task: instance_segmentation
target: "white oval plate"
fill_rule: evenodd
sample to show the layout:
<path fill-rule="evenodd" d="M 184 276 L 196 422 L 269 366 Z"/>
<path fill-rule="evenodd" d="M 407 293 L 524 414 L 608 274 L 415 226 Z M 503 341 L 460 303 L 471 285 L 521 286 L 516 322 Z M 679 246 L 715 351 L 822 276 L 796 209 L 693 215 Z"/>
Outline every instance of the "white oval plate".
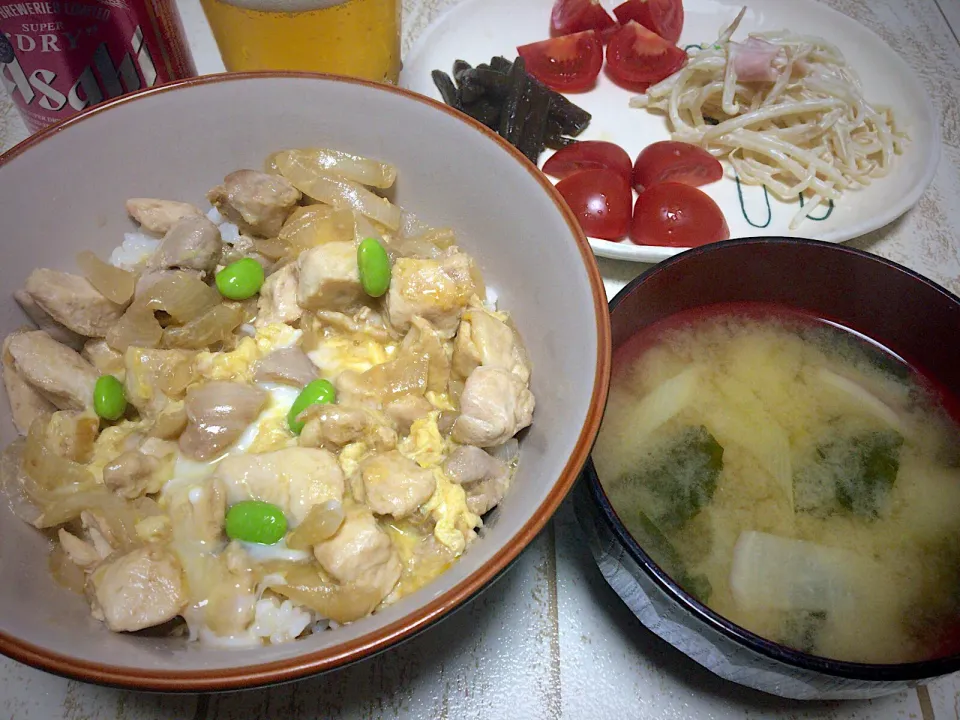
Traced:
<path fill-rule="evenodd" d="M 784 29 L 821 36 L 839 47 L 862 80 L 866 98 L 872 103 L 891 106 L 912 140 L 887 177 L 875 180 L 869 187 L 847 192 L 824 220 L 806 219 L 793 231 L 788 225 L 799 208 L 799 201 L 785 204 L 759 187 L 742 186 L 742 203 L 732 175 L 703 188 L 722 208 L 733 238 L 769 235 L 813 238 L 838 243 L 870 232 L 896 219 L 918 201 L 935 174 L 940 151 L 940 135 L 932 104 L 923 89 L 921 80 L 884 40 L 854 20 L 814 0 L 745 0 L 749 10 L 733 39 L 743 40 L 749 32 Z M 517 46 L 548 38 L 552 0 L 466 0 L 437 19 L 422 35 L 406 57 L 400 85 L 439 100 L 430 72 L 437 68 L 449 73 L 456 58 L 475 65 L 499 54 L 514 60 Z M 632 93 L 615 85 L 602 72 L 595 89 L 569 97 L 594 116 L 579 140 L 607 140 L 621 145 L 632 158 L 651 142 L 670 139 L 664 116 L 627 106 Z M 684 0 L 685 22 L 679 46 L 713 42 L 723 27 L 732 22 L 743 3 L 738 0 Z M 590 238 L 596 255 L 638 262 L 657 262 L 683 251 L 677 248 L 633 245 L 629 240 L 617 242 Z M 601 0 L 608 11 L 614 6 L 612 0 Z M 816 211 L 813 217 L 822 218 L 826 209 Z"/>

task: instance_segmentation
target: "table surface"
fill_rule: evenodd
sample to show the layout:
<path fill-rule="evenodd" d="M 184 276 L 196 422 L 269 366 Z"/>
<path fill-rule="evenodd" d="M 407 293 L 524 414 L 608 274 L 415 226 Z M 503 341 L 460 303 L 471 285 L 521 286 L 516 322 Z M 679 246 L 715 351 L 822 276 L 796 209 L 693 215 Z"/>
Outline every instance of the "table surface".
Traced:
<path fill-rule="evenodd" d="M 347 717 L 470 718 L 701 718 L 708 720 L 751 717 L 829 719 L 908 718 L 922 720 L 960 718 L 960 675 L 902 694 L 867 702 L 802 703 L 782 700 L 720 681 L 645 630 L 606 584 L 593 563 L 567 503 L 510 572 L 485 593 L 438 626 L 381 656 L 324 676 L 276 688 L 221 695 L 157 696 L 97 687 L 49 675 L 0 657 L 0 720 L 173 720 L 251 720 Z M 939 114 L 944 152 L 933 184 L 913 210 L 895 223 L 850 243 L 900 262 L 960 294 L 960 70 L 960 0 L 824 0 L 878 33 L 917 70 Z M 178 0 L 200 73 L 223 70 L 217 51 L 197 0 Z M 404 50 L 433 19 L 458 0 L 404 0 Z M 600 266 L 610 295 L 649 266 L 601 259 Z M 5 150 L 27 134 L 6 96 L 0 98 L 0 150 Z"/>

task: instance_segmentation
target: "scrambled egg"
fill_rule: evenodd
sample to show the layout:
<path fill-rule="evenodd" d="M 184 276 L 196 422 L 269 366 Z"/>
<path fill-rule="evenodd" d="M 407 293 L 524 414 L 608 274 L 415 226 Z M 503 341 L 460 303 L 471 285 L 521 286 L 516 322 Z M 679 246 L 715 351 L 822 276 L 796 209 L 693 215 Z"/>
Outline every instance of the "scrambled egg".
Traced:
<path fill-rule="evenodd" d="M 272 323 L 257 329 L 254 337 L 246 337 L 240 340 L 236 348 L 229 352 L 201 352 L 197 354 L 195 364 L 198 374 L 206 380 L 219 380 L 252 383 L 256 362 L 273 351 L 294 346 L 302 336 L 302 331 L 281 323 Z"/>
<path fill-rule="evenodd" d="M 98 480 L 102 482 L 102 476 L 104 467 L 118 457 L 123 451 L 125 442 L 132 433 L 141 427 L 141 423 L 124 420 L 115 425 L 106 427 L 97 438 L 94 444 L 92 457 L 87 467 Z"/>
<path fill-rule="evenodd" d="M 398 449 L 402 454 L 418 463 L 423 468 L 427 469 L 438 467 L 443 461 L 448 452 L 448 446 L 438 428 L 439 411 L 433 411 L 426 416 L 413 422 L 408 436 L 402 439 L 398 445 Z"/>
<path fill-rule="evenodd" d="M 307 354 L 319 371 L 322 378 L 333 379 L 343 371 L 348 370 L 363 373 L 375 366 L 388 362 L 396 350 L 396 345 L 385 345 L 364 334 L 357 334 L 352 337 L 339 336 L 321 339 L 316 348 Z"/>
<path fill-rule="evenodd" d="M 402 454 L 418 463 L 421 467 L 432 470 L 436 480 L 436 488 L 433 495 L 422 507 L 422 511 L 436 522 L 433 533 L 436 540 L 453 552 L 454 556 L 459 556 L 464 550 L 468 542 L 474 537 L 476 528 L 481 526 L 481 519 L 467 508 L 465 491 L 446 477 L 441 468 L 442 462 L 452 448 L 452 443 L 445 441 L 437 425 L 439 411 L 434 411 L 412 424 L 409 436 L 400 441 L 398 449 Z"/>
<path fill-rule="evenodd" d="M 432 391 L 428 391 L 424 394 L 427 400 L 432 406 L 438 410 L 454 411 L 457 409 L 447 393 L 439 393 Z"/>
<path fill-rule="evenodd" d="M 365 442 L 360 441 L 352 443 L 349 443 L 342 448 L 338 456 L 338 461 L 343 472 L 346 477 L 350 477 L 358 468 L 360 463 L 369 454 L 370 450 L 369 446 Z"/>

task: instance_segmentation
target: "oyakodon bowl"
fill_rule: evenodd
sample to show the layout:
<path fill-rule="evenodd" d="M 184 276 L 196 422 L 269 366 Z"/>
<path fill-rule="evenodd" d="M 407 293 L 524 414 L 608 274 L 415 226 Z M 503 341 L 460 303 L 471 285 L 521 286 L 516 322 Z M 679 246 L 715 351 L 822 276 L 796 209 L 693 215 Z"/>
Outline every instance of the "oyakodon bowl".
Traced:
<path fill-rule="evenodd" d="M 576 221 L 548 180 L 520 154 L 479 124 L 442 105 L 401 89 L 311 74 L 273 73 L 217 76 L 184 81 L 113 101 L 27 140 L 0 158 L 0 215 L 4 222 L 5 253 L 0 268 L 0 331 L 3 337 L 27 322 L 11 296 L 35 267 L 76 271 L 74 255 L 87 248 L 105 257 L 134 226 L 123 208 L 128 197 L 174 198 L 203 205 L 205 192 L 237 167 L 261 168 L 268 153 L 290 147 L 330 147 L 391 162 L 399 169 L 391 199 L 433 225 L 453 227 L 523 334 L 533 365 L 531 387 L 538 400 L 532 427 L 522 436 L 520 465 L 506 498 L 488 517 L 480 537 L 445 574 L 375 615 L 300 641 L 255 649 L 213 649 L 176 639 L 111 633 L 91 617 L 86 601 L 55 584 L 47 569 L 48 540 L 0 505 L 0 652 L 36 667 L 85 680 L 142 689 L 204 691 L 249 687 L 303 677 L 363 658 L 420 631 L 478 593 L 509 565 L 549 519 L 579 474 L 594 439 L 606 397 L 610 357 L 609 324 L 604 291 L 590 248 Z M 5 446 L 16 437 L 5 396 L 0 407 L 0 438 Z"/>
<path fill-rule="evenodd" d="M 657 322 L 681 312 L 720 303 L 753 302 L 775 303 L 837 322 L 882 344 L 939 384 L 950 396 L 960 396 L 960 371 L 952 339 L 960 336 L 960 299 L 938 285 L 891 261 L 848 247 L 821 242 L 781 238 L 733 240 L 692 250 L 659 264 L 630 283 L 610 302 L 614 351 L 636 333 Z M 897 692 L 925 681 L 960 670 L 960 655 L 919 662 L 886 665 L 843 662 L 807 654 L 769 641 L 729 621 L 688 594 L 653 561 L 622 524 L 603 489 L 591 460 L 574 492 L 577 517 L 604 578 L 647 628 L 717 675 L 746 686 L 785 697 L 801 699 L 844 699 L 869 698 Z"/>

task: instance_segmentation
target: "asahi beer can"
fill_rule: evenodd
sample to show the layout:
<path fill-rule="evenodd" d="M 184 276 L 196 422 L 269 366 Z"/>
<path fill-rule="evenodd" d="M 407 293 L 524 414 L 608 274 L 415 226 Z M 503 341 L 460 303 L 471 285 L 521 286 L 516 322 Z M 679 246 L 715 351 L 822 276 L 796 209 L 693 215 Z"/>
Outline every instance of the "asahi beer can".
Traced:
<path fill-rule="evenodd" d="M 123 94 L 197 74 L 174 0 L 50 0 L 27 2 L 0 0 L 0 81 L 18 108 L 28 128 L 33 131 L 70 116 L 86 108 Z"/>

